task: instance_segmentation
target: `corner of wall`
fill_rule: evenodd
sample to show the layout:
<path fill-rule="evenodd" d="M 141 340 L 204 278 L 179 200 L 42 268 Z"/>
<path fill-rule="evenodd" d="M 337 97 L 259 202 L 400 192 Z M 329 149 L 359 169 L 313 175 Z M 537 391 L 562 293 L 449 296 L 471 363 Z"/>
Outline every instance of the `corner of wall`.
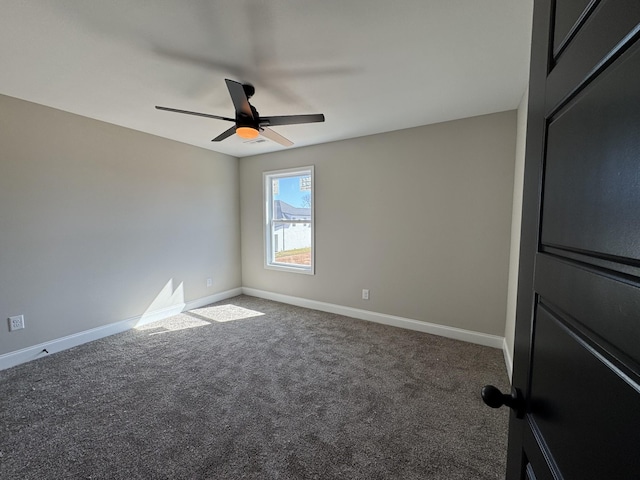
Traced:
<path fill-rule="evenodd" d="M 522 215 L 522 203 L 526 138 L 528 103 L 528 87 L 523 94 L 517 112 L 517 130 L 514 178 L 511 236 L 507 301 L 507 306 L 503 349 L 510 379 L 512 372 L 512 362 L 514 350 L 515 325 L 516 321 L 516 308 L 520 243 L 520 235 Z"/>

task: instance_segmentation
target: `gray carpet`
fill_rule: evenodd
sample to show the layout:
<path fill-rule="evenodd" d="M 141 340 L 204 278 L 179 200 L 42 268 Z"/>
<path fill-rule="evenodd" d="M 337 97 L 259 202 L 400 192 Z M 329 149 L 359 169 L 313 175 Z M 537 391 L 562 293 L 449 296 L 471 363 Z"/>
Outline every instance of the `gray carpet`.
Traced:
<path fill-rule="evenodd" d="M 504 479 L 508 411 L 485 408 L 478 392 L 488 382 L 506 390 L 508 383 L 503 358 L 499 350 L 245 296 L 241 296 L 163 321 L 84 345 L 0 372 L 0 477 L 4 479 L 52 479 L 69 478 L 120 479 Z"/>

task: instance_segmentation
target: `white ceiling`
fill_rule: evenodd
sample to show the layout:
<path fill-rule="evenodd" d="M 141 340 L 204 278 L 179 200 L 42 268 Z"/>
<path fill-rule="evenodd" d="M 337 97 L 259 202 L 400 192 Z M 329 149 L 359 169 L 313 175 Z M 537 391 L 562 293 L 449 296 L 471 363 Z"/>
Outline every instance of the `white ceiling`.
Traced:
<path fill-rule="evenodd" d="M 235 112 L 223 79 L 254 83 L 257 92 L 251 101 L 262 115 L 325 113 L 326 123 L 273 127 L 299 147 L 517 108 L 527 82 L 533 0 L 167 0 L 145 1 L 120 0 L 98 1 L 76 0 L 36 1 L 0 0 L 0 93 L 239 157 L 285 149 L 272 141 L 247 145 L 235 135 L 217 144 L 209 141 L 232 125 L 227 122 L 154 110 L 157 105 L 233 117 Z"/>

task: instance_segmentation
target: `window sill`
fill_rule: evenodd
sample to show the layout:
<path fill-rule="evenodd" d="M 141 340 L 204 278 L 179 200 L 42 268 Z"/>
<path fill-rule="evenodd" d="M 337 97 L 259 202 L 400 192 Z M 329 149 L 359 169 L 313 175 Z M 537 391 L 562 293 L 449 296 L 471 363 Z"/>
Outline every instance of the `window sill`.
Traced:
<path fill-rule="evenodd" d="M 313 266 L 309 267 L 294 266 L 285 264 L 265 264 L 265 269 L 272 270 L 294 273 L 310 275 L 315 275 Z"/>

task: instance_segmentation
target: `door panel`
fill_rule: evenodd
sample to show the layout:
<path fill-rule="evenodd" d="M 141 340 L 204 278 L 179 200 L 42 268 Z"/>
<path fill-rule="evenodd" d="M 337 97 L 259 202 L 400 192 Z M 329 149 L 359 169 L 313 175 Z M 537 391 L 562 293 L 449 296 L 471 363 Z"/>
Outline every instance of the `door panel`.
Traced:
<path fill-rule="evenodd" d="M 541 298 L 538 305 L 535 326 L 532 368 L 531 399 L 530 414 L 532 423 L 540 432 L 543 442 L 540 446 L 554 461 L 563 477 L 569 479 L 602 479 L 627 478 L 628 472 L 640 472 L 640 455 L 636 454 L 640 442 L 640 411 L 638 407 L 638 385 L 616 368 L 602 355 L 595 352 L 588 340 L 571 330 L 563 320 L 561 314 L 552 311 Z M 592 437 L 598 437 L 591 441 L 583 441 Z"/>
<path fill-rule="evenodd" d="M 640 3 L 636 0 L 601 0 L 585 19 L 576 31 L 575 36 L 562 53 L 560 57 L 555 57 L 548 67 L 550 72 L 547 80 L 545 105 L 548 114 L 567 98 L 586 81 L 609 61 L 619 50 L 627 45 L 628 36 L 637 33 L 637 26 L 640 21 Z M 565 1 L 561 0 L 555 5 L 560 8 L 564 5 Z"/>
<path fill-rule="evenodd" d="M 575 30 L 577 30 L 593 5 L 597 3 L 597 0 L 571 0 L 560 3 L 556 8 L 554 27 L 554 52 L 556 52 L 564 45 L 565 45 Z"/>
<path fill-rule="evenodd" d="M 521 245 L 513 377 L 513 395 L 507 399 L 518 413 L 525 407 L 524 419 L 513 413 L 510 418 L 507 479 L 599 480 L 640 478 L 640 344 L 640 40 L 640 3 L 636 0 L 535 0 L 530 76 Z"/>
<path fill-rule="evenodd" d="M 629 277 L 617 277 L 611 272 L 607 275 L 601 275 L 601 270 L 593 269 L 588 266 L 569 261 L 557 259 L 545 254 L 538 254 L 536 262 L 535 290 L 554 310 L 564 313 L 576 327 L 582 331 L 599 350 L 606 351 L 614 358 L 619 358 L 621 364 L 630 364 L 632 371 L 640 371 L 640 322 L 638 318 L 640 310 L 640 288 L 636 285 L 623 282 Z"/>
<path fill-rule="evenodd" d="M 637 162 L 640 157 L 640 137 L 636 126 L 640 124 L 640 51 L 635 44 L 633 49 L 621 57 L 563 110 L 553 118 L 548 128 L 542 223 L 542 244 L 558 246 L 617 257 L 622 261 L 640 260 L 640 238 L 636 235 L 640 228 L 640 169 Z"/>

